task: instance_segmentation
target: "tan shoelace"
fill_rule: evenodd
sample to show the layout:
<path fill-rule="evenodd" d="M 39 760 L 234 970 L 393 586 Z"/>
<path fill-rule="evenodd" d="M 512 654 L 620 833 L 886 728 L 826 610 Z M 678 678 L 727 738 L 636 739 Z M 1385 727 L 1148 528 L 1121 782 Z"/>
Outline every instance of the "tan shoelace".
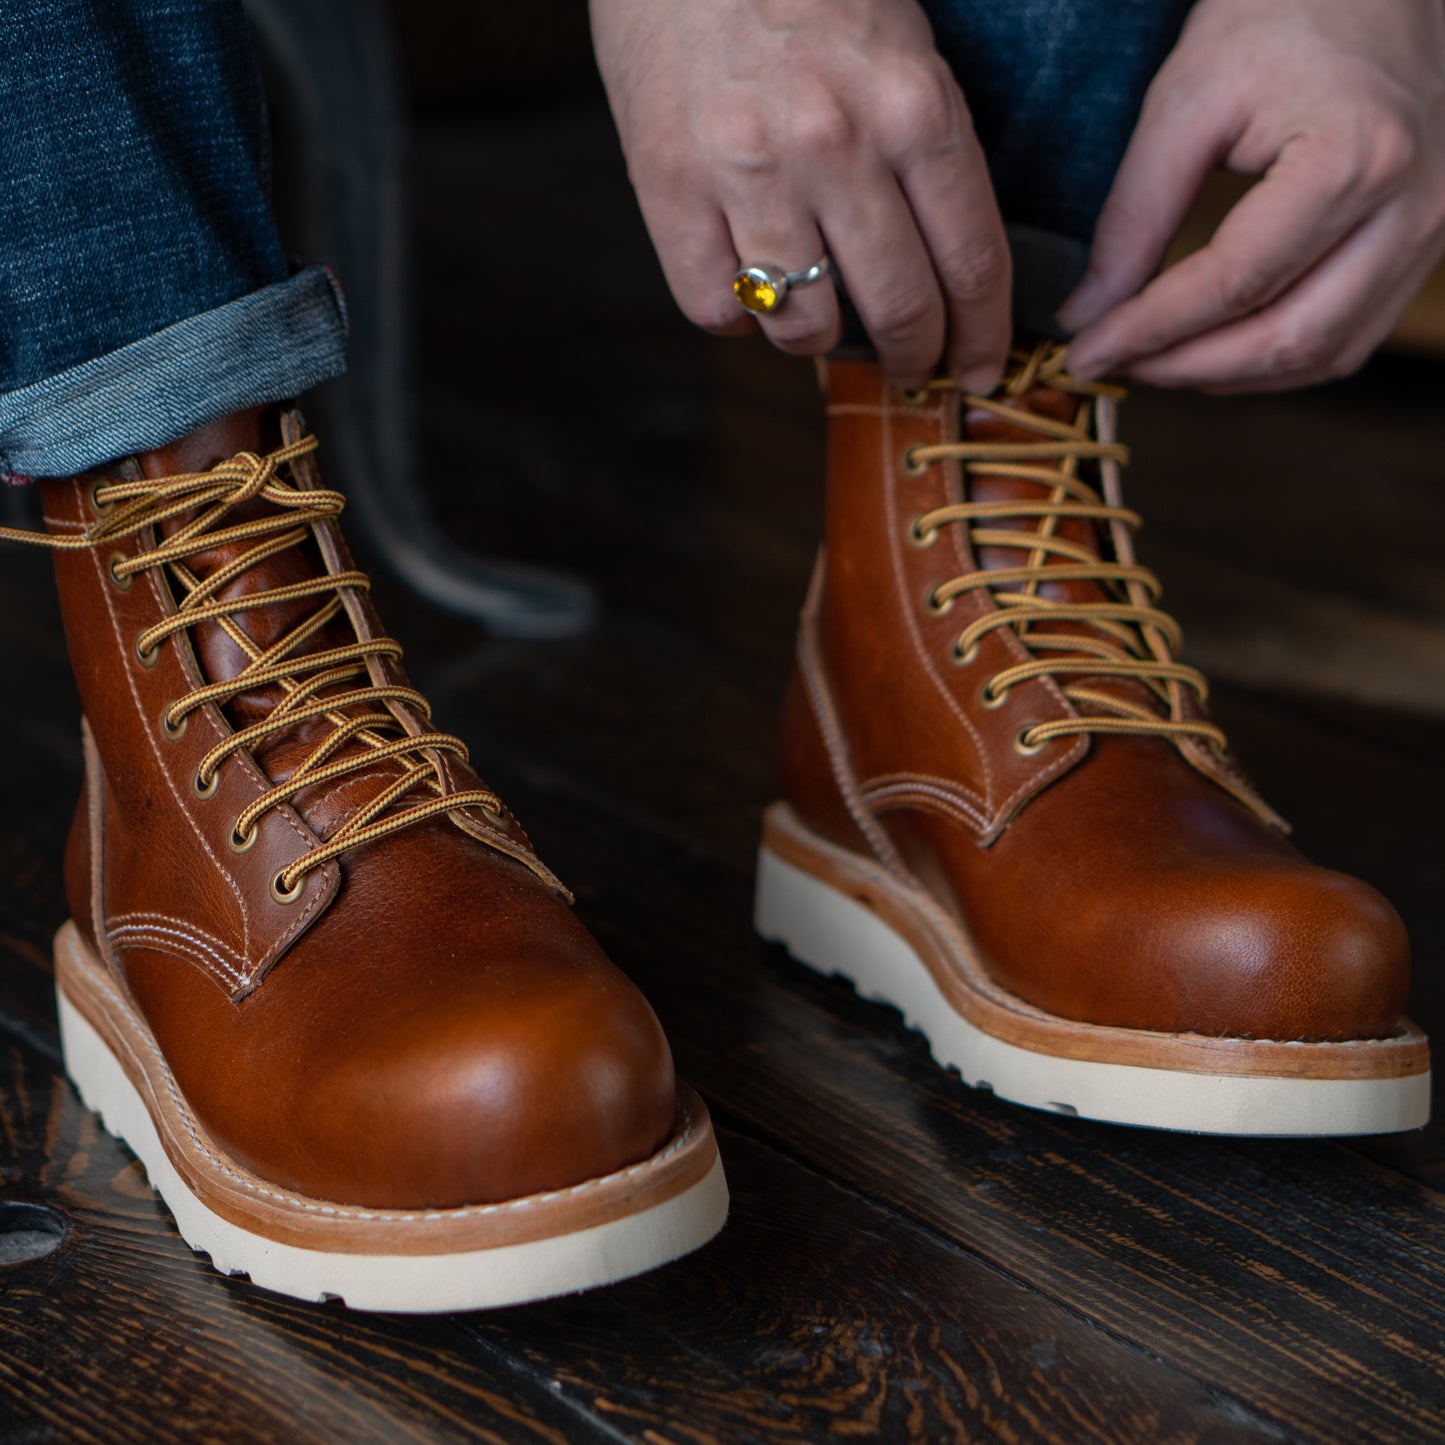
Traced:
<path fill-rule="evenodd" d="M 1030 353 L 1016 353 L 1000 399 L 963 394 L 963 407 L 985 411 L 1040 438 L 1030 442 L 967 442 L 914 446 L 906 458 L 909 470 L 919 475 L 936 462 L 957 461 L 965 477 L 976 471 L 1039 484 L 1039 499 L 960 503 L 925 512 L 912 522 L 910 541 L 929 546 L 943 526 L 965 523 L 973 549 L 996 546 L 1030 553 L 1024 565 L 967 573 L 936 586 L 929 603 L 937 615 L 947 611 L 958 596 L 986 588 L 999 608 L 970 622 L 953 644 L 960 663 L 973 659 L 979 639 L 996 628 L 1010 627 L 1030 653 L 1047 653 L 994 674 L 983 688 L 984 705 L 997 706 L 1013 686 L 1033 678 L 1050 677 L 1085 715 L 1035 724 L 1021 731 L 1015 745 L 1024 753 L 1037 752 L 1053 738 L 1071 734 L 1118 733 L 1161 736 L 1177 744 L 1199 738 L 1222 754 L 1227 742 L 1219 726 L 1183 712 L 1187 688 L 1203 705 L 1209 692 L 1203 673 L 1175 660 L 1183 638 L 1177 621 L 1156 605 L 1162 589 L 1153 573 L 1135 562 L 1131 537 L 1141 518 L 1123 505 L 1120 472 L 1129 452 L 1113 438 L 1113 409 L 1124 389 L 1075 379 L 1065 371 L 1066 347 L 1043 342 Z M 1010 403 L 1041 384 L 1079 398 L 1073 423 L 1053 420 Z M 1068 678 L 1116 677 L 1141 683 L 1157 697 L 1163 711 Z M 1066 581 L 1095 582 L 1111 600 L 1095 602 L 1060 602 L 1039 595 L 1045 583 Z M 1079 520 L 1103 531 L 1112 545 L 1115 561 L 1056 534 L 1064 520 Z M 1102 490 L 1097 490 L 1078 474 L 1081 462 L 1097 462 Z M 1058 622 L 1086 624 L 1090 633 L 1049 631 Z M 1001 527 L 998 522 L 1021 519 L 1035 522 L 1032 530 Z M 953 389 L 951 381 L 939 380 L 928 389 Z"/>
<path fill-rule="evenodd" d="M 427 750 L 468 760 L 466 745 L 454 735 L 437 732 L 410 734 L 388 703 L 403 703 L 429 722 L 430 704 L 413 688 L 370 682 L 368 658 L 401 658 L 401 646 L 385 636 L 301 655 L 294 651 L 345 609 L 345 594 L 369 590 L 368 576 L 357 570 L 335 572 L 224 601 L 215 595 L 248 570 L 310 538 L 312 526 L 339 515 L 346 501 L 336 490 L 298 488 L 282 476 L 281 467 L 316 450 L 316 438 L 308 436 L 261 457 L 246 451 L 209 471 L 149 480 L 102 482 L 90 494 L 102 518 L 80 535 L 58 536 L 0 527 L 0 539 L 64 550 L 97 550 L 192 511 L 198 514 L 156 545 L 134 556 L 112 551 L 108 567 L 115 586 L 126 591 L 140 572 L 166 568 L 175 585 L 176 613 L 137 635 L 134 649 L 142 665 L 152 666 L 165 639 L 208 620 L 217 623 L 250 661 L 234 678 L 200 687 L 171 703 L 162 721 L 169 738 L 179 738 L 191 713 L 209 703 L 220 705 L 259 686 L 276 685 L 286 694 L 264 719 L 238 730 L 207 753 L 198 766 L 194 790 L 201 799 L 214 794 L 219 766 L 229 757 L 310 718 L 325 718 L 334 727 L 287 779 L 259 796 L 234 822 L 230 845 L 239 853 L 255 843 L 255 823 L 267 810 L 311 788 L 394 758 L 401 772 L 318 846 L 276 875 L 271 892 L 282 903 L 300 898 L 306 874 L 344 852 L 441 814 L 476 806 L 497 826 L 507 827 L 498 796 L 484 788 L 450 792 L 439 760 Z M 236 624 L 234 615 L 308 597 L 326 598 L 313 613 L 264 651 Z M 252 541 L 256 543 L 201 581 L 185 562 L 199 552 Z M 258 497 L 281 510 L 273 515 L 222 526 L 231 510 Z M 364 745 L 345 758 L 334 757 L 352 739 Z M 346 690 L 321 697 L 321 691 L 350 683 Z"/>

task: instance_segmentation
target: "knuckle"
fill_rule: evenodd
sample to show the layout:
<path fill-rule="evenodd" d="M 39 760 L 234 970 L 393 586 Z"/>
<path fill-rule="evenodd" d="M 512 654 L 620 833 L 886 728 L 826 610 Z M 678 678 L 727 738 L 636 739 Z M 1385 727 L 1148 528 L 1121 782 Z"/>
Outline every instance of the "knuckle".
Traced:
<path fill-rule="evenodd" d="M 1321 140 L 1314 150 L 1311 162 L 1319 189 L 1331 200 L 1377 196 L 1391 192 L 1418 167 L 1424 149 L 1418 131 L 1397 108 L 1377 106 L 1355 119 L 1351 127 Z"/>
<path fill-rule="evenodd" d="M 880 347 L 891 349 L 917 344 L 921 336 L 928 334 L 940 321 L 937 299 L 920 289 L 909 289 L 882 296 L 876 309 L 876 319 L 872 320 L 868 329 L 873 339 Z"/>
<path fill-rule="evenodd" d="M 1273 277 L 1260 267 L 1241 260 L 1230 260 L 1221 266 L 1216 283 L 1219 307 L 1228 316 L 1242 316 L 1254 311 L 1269 300 L 1275 285 Z"/>
<path fill-rule="evenodd" d="M 1269 370 L 1276 375 L 1293 376 L 1325 376 L 1332 356 L 1325 336 L 1315 331 L 1289 326 L 1278 329 L 1266 347 Z"/>
<path fill-rule="evenodd" d="M 699 147 L 711 167 L 745 172 L 765 172 L 775 167 L 777 149 L 772 124 L 755 105 L 745 100 L 733 99 L 711 107 L 696 122 Z"/>
<path fill-rule="evenodd" d="M 885 83 L 884 122 L 891 143 L 896 147 L 909 148 L 946 138 L 957 131 L 962 104 L 956 81 L 941 59 L 932 58 L 898 67 Z"/>
<path fill-rule="evenodd" d="M 1379 117 L 1371 127 L 1361 167 L 1363 184 L 1371 193 L 1391 189 L 1415 170 L 1422 152 L 1421 138 L 1413 126 L 1396 111 Z"/>
<path fill-rule="evenodd" d="M 999 237 L 964 241 L 935 259 L 951 295 L 967 304 L 991 299 L 1000 294 L 1008 285 L 1011 273 L 1011 260 L 1007 244 Z"/>
<path fill-rule="evenodd" d="M 687 187 L 695 171 L 695 158 L 687 148 L 661 136 L 650 137 L 646 143 L 632 147 L 627 157 L 629 177 L 640 198 L 671 195 Z"/>
<path fill-rule="evenodd" d="M 801 153 L 811 156 L 832 156 L 852 150 L 855 138 L 855 125 L 848 109 L 829 89 L 815 88 L 800 99 L 793 108 L 791 118 L 791 141 Z"/>

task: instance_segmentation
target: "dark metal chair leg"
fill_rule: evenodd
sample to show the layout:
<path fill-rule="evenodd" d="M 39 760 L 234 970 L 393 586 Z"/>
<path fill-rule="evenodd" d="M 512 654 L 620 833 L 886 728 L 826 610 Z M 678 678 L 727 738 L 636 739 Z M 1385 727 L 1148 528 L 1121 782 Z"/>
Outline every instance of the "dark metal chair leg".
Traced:
<path fill-rule="evenodd" d="M 581 579 L 529 565 L 473 556 L 444 536 L 416 479 L 412 446 L 405 242 L 404 131 L 388 26 L 375 0 L 245 0 L 271 86 L 277 131 L 282 224 L 307 253 L 333 261 L 351 300 L 351 362 L 347 377 L 322 389 L 308 406 L 323 419 L 328 448 L 365 538 L 388 567 L 428 601 L 475 621 L 493 635 L 534 638 L 576 635 L 596 618 L 595 594 Z M 298 184 L 284 185 L 290 170 Z"/>

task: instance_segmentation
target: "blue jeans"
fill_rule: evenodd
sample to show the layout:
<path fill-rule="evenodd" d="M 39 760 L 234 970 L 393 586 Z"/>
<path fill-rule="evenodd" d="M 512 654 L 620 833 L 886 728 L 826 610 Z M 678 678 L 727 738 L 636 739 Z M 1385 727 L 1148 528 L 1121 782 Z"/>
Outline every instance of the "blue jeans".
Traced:
<path fill-rule="evenodd" d="M 934 27 L 936 42 L 960 83 L 988 162 L 1013 251 L 1016 320 L 1034 333 L 1053 330 L 1053 314 L 1083 274 L 1094 225 L 1133 130 L 1147 86 L 1175 43 L 1194 0 L 920 0 Z"/>
<path fill-rule="evenodd" d="M 340 291 L 327 270 L 313 267 L 291 274 L 268 207 L 268 142 L 261 82 L 239 0 L 5 0 L 0 27 L 0 216 L 0 476 L 65 475 L 171 440 L 242 407 L 290 398 L 344 370 L 346 325 Z"/>
<path fill-rule="evenodd" d="M 324 268 L 289 271 L 267 203 L 268 159 L 263 94 L 239 0 L 6 0 L 0 30 L 0 214 L 0 478 L 68 474 L 168 442 L 234 409 L 290 398 L 344 370 L 346 323 L 340 291 Z M 1182 24 L 1189 0 L 924 0 L 942 52 L 956 69 L 987 152 L 1013 244 L 1021 324 L 1041 330 L 1082 268 L 1092 224 L 1132 128 L 1142 94 Z"/>

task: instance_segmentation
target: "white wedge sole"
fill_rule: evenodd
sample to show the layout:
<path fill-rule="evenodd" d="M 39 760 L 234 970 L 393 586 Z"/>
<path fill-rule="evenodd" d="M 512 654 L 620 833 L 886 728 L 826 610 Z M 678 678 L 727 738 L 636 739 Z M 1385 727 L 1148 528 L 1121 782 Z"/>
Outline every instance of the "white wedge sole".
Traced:
<path fill-rule="evenodd" d="M 189 1246 L 208 1255 L 221 1273 L 247 1275 L 255 1285 L 309 1301 L 340 1300 L 353 1309 L 421 1313 L 493 1308 L 588 1289 L 636 1275 L 684 1255 L 713 1238 L 727 1218 L 728 1194 L 707 1111 L 691 1090 L 680 1088 L 679 1130 L 657 1154 L 627 1169 L 565 1189 L 500 1203 L 436 1210 L 381 1210 L 305 1198 L 260 1179 L 223 1155 L 189 1112 L 146 1028 L 95 959 L 72 923 L 57 937 L 57 999 L 66 1068 L 86 1105 L 137 1155 Z"/>
<path fill-rule="evenodd" d="M 1430 1111 L 1429 1051 L 1423 1033 L 1408 1024 L 1396 1038 L 1339 1043 L 1293 1043 L 1166 1034 L 1093 1025 L 1046 1014 L 1001 989 L 985 976 L 959 926 L 923 893 L 904 886 L 871 861 L 837 848 L 808 830 L 784 803 L 768 809 L 758 871 L 755 920 L 758 931 L 814 970 L 847 978 L 864 997 L 894 1005 L 926 1037 L 938 1062 L 957 1069 L 965 1082 L 1029 1107 L 1117 1123 L 1213 1135 L 1334 1136 L 1396 1132 L 1425 1125 Z"/>

